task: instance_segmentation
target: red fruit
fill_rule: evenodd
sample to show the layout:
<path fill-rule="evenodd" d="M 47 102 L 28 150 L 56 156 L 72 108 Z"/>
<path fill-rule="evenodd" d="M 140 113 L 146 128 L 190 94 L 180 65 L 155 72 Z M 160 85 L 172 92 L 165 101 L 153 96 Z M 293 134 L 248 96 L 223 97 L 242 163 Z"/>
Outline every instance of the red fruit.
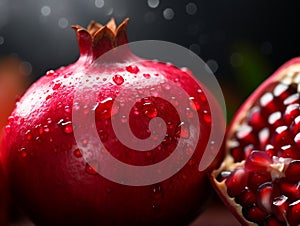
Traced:
<path fill-rule="evenodd" d="M 92 21 L 87 30 L 79 26 L 74 26 L 80 49 L 80 58 L 72 65 L 51 71 L 31 86 L 18 103 L 9 123 L 10 129 L 6 131 L 4 139 L 5 151 L 4 150 L 5 162 L 14 196 L 23 209 L 37 225 L 170 225 L 187 224 L 203 209 L 211 193 L 207 173 L 213 166 L 199 173 L 198 166 L 209 139 L 211 128 L 211 113 L 207 98 L 189 71 L 180 69 L 170 64 L 138 58 L 128 51 L 104 63 L 98 59 L 106 52 L 127 42 L 126 31 L 127 19 L 117 29 L 113 19 L 105 27 Z M 106 158 L 108 153 L 121 162 L 138 167 L 152 165 L 168 158 L 181 141 L 180 157 L 190 156 L 195 151 L 190 160 L 172 176 L 154 184 L 135 186 L 127 185 L 126 169 L 117 175 L 121 178 L 119 183 L 106 178 L 98 173 L 108 168 L 107 173 L 113 174 L 116 169 L 115 165 L 109 163 Z M 152 119 L 161 117 L 165 122 L 167 134 L 159 146 L 153 146 L 151 151 L 138 151 L 129 147 L 122 143 L 116 133 L 126 137 L 128 133 L 123 131 L 123 127 L 113 130 L 113 121 L 129 126 L 136 138 L 159 140 L 159 134 L 151 133 Z M 189 119 L 196 118 L 200 125 L 200 132 L 196 124 L 189 124 L 188 120 L 182 122 L 176 107 L 181 107 Z M 89 115 L 94 114 L 95 125 L 90 125 L 86 119 L 81 125 L 75 120 L 76 114 Z M 93 100 L 88 98 L 85 103 L 77 102 L 77 98 L 88 97 L 97 91 L 96 102 L 90 105 Z M 131 100 L 135 103 L 130 112 L 129 117 L 123 114 L 124 108 L 131 104 Z M 95 130 L 105 147 L 98 148 L 98 141 L 90 133 Z M 84 139 L 79 139 L 75 134 L 78 129 L 86 128 L 86 133 L 81 133 Z M 135 95 L 130 95 L 134 91 L 149 95 L 137 100 Z M 167 94 L 174 97 L 169 101 L 159 98 Z M 188 97 L 175 92 L 179 89 L 184 90 Z M 152 175 L 161 175 L 164 171 L 156 171 Z M 122 101 L 117 100 L 123 92 Z M 90 87 L 88 82 L 95 82 Z M 191 145 L 196 140 L 196 147 Z M 135 180 L 135 173 L 130 176 Z M 162 129 L 165 127 L 160 123 Z"/>
<path fill-rule="evenodd" d="M 296 58 L 285 64 L 272 76 L 268 79 L 253 93 L 239 110 L 229 126 L 226 137 L 225 146 L 227 155 L 220 168 L 214 171 L 211 179 L 216 190 L 220 196 L 243 225 L 251 225 L 254 223 L 261 225 L 299 225 L 300 213 L 299 203 L 300 199 L 300 152 L 299 148 L 300 132 L 300 112 L 299 108 L 300 100 L 299 94 L 300 80 L 300 58 Z M 230 181 L 237 180 L 241 180 L 240 176 L 235 174 L 237 170 L 244 170 L 247 181 L 236 185 L 236 187 L 228 186 Z M 231 193 L 235 189 L 242 190 L 244 193 Z"/>

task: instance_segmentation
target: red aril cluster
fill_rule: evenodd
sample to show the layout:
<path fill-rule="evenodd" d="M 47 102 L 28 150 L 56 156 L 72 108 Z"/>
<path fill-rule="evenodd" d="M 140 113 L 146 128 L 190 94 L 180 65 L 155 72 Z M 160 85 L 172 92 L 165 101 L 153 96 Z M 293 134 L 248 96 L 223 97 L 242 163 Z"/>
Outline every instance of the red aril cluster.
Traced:
<path fill-rule="evenodd" d="M 300 224 L 300 140 L 300 99 L 299 95 L 300 71 L 300 59 L 298 58 L 289 62 L 283 66 L 271 77 L 257 89 L 254 93 L 239 110 L 228 129 L 225 146 L 228 153 L 221 167 L 213 172 L 213 183 L 217 191 L 224 201 L 243 224 L 276 225 L 288 225 L 295 226 Z"/>

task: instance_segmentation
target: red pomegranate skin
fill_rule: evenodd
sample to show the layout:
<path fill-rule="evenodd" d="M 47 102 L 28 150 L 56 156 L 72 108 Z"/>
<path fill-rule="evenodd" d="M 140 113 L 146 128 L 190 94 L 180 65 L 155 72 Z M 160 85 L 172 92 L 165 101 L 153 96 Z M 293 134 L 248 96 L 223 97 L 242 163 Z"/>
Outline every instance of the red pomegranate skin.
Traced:
<path fill-rule="evenodd" d="M 219 169 L 213 171 L 211 178 L 212 183 L 217 193 L 239 221 L 243 225 L 290 225 L 295 226 L 300 224 L 300 211 L 299 204 L 300 200 L 299 177 L 300 162 L 299 147 L 299 123 L 300 107 L 299 90 L 300 56 L 289 61 L 282 66 L 271 76 L 255 90 L 253 94 L 248 98 L 238 111 L 228 127 L 227 133 L 225 137 L 224 147 L 227 154 Z"/>
<path fill-rule="evenodd" d="M 207 174 L 220 160 L 220 155 L 206 171 L 198 172 L 198 166 L 208 141 L 211 128 L 210 109 L 206 98 L 190 72 L 182 70 L 172 65 L 138 58 L 129 53 L 125 62 L 111 65 L 105 68 L 88 68 L 99 56 L 116 46 L 126 43 L 126 20 L 116 29 L 113 19 L 105 26 L 92 22 L 87 30 L 78 26 L 74 27 L 79 42 L 80 58 L 73 64 L 48 73 L 33 84 L 17 104 L 9 120 L 9 126 L 4 135 L 4 159 L 14 197 L 33 222 L 38 225 L 184 225 L 189 223 L 204 209 L 212 191 Z M 161 88 L 163 83 L 167 85 L 169 81 L 176 83 L 188 93 L 197 109 L 197 114 L 189 117 L 199 117 L 200 131 L 199 140 L 193 155 L 187 164 L 173 176 L 157 184 L 141 186 L 129 186 L 113 182 L 98 174 L 92 167 L 101 167 L 101 161 L 86 162 L 77 146 L 72 125 L 72 112 L 75 89 L 81 78 L 76 70 L 93 72 L 94 79 L 107 79 L 112 81 L 105 85 L 99 84 L 90 88 L 99 91 L 98 106 L 95 111 L 98 134 L 105 146 L 113 156 L 128 164 L 143 165 L 153 164 L 167 158 L 177 144 L 179 138 L 193 136 L 178 127 L 180 119 L 173 105 L 180 105 L 181 98 L 171 104 L 160 98 L 166 90 Z M 150 97 L 135 105 L 139 115 L 131 111 L 130 116 L 131 129 L 138 138 L 148 137 L 147 127 L 151 118 L 159 116 L 168 122 L 166 139 L 155 150 L 139 153 L 121 144 L 114 133 L 110 120 L 111 104 L 108 99 L 114 99 L 119 93 L 137 88 L 137 80 L 139 90 L 156 89 L 158 97 Z M 86 145 L 93 144 L 94 140 L 87 140 Z M 188 146 L 182 153 L 191 151 Z M 84 111 L 83 105 L 78 111 Z"/>

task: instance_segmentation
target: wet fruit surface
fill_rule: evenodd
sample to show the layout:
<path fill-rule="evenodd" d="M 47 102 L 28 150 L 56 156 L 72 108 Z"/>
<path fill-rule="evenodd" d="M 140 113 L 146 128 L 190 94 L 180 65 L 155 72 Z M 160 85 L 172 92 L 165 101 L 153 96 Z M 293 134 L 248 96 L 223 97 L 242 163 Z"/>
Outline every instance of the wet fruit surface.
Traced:
<path fill-rule="evenodd" d="M 81 55 L 78 61 L 72 65 L 49 72 L 32 86 L 21 99 L 11 117 L 5 135 L 4 147 L 5 165 L 7 167 L 13 192 L 19 204 L 37 225 L 176 225 L 189 223 L 202 211 L 209 198 L 211 191 L 207 176 L 207 171 L 199 172 L 198 166 L 208 141 L 211 128 L 211 111 L 205 95 L 199 85 L 188 71 L 180 69 L 170 64 L 141 59 L 125 53 L 126 60 L 100 67 L 93 63 L 101 55 L 111 49 L 127 42 L 125 30 L 127 19 L 117 29 L 113 19 L 105 26 L 92 22 L 87 30 L 79 26 L 74 27 L 78 39 Z M 107 179 L 98 173 L 107 163 L 101 154 L 108 151 L 110 155 L 122 162 L 136 166 L 146 166 L 155 164 L 169 157 L 180 141 L 183 145 L 180 156 L 191 155 L 196 150 L 189 162 L 172 177 L 158 183 L 142 186 L 129 186 L 124 183 L 117 183 Z M 134 135 L 140 139 L 158 139 L 155 133 L 151 133 L 150 121 L 158 116 L 165 122 L 166 132 L 162 142 L 151 150 L 137 151 L 123 144 L 116 135 L 117 131 L 113 129 L 112 121 L 117 117 L 120 125 L 128 125 Z M 85 133 L 79 141 L 75 139 L 76 126 L 84 126 L 74 123 L 74 111 L 83 115 L 93 114 L 95 118 L 95 125 L 87 125 L 87 132 L 95 128 L 104 148 L 95 151 L 95 141 L 89 132 Z M 74 95 L 85 96 L 97 91 L 98 95 L 93 106 L 89 105 L 89 98 L 86 103 L 76 102 Z M 179 87 L 187 93 L 188 97 L 175 94 L 167 101 L 161 98 L 166 92 L 171 93 Z M 199 128 L 188 121 L 196 118 L 201 125 L 198 138 L 195 134 Z M 124 114 L 123 109 L 133 100 L 135 104 L 130 110 L 129 115 Z M 141 94 L 148 93 L 147 97 L 137 98 L 131 91 Z M 185 107 L 179 112 L 188 120 L 181 120 L 177 108 L 181 106 Z M 85 86 L 89 89 L 79 91 L 75 88 Z M 120 93 L 128 94 L 119 99 Z M 190 145 L 196 140 L 196 148 Z M 111 171 L 115 170 L 114 166 L 110 166 Z M 99 153 L 94 159 L 94 152 Z"/>
<path fill-rule="evenodd" d="M 242 223 L 250 224 L 250 222 L 262 225 L 299 225 L 300 214 L 298 204 L 300 198 L 299 161 L 300 157 L 299 146 L 300 101 L 299 94 L 300 68 L 300 59 L 295 59 L 285 65 L 263 84 L 246 102 L 239 111 L 231 124 L 227 136 L 226 146 L 228 154 L 221 168 L 215 172 L 214 176 L 218 177 L 213 181 L 218 192 L 223 199 Z"/>

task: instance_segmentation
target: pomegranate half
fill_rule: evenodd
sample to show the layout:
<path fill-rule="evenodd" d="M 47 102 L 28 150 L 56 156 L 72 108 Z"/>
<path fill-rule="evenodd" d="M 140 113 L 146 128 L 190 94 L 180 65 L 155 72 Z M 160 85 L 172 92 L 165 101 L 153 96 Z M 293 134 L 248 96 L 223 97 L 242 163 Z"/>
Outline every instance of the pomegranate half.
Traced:
<path fill-rule="evenodd" d="M 117 27 L 113 18 L 104 26 L 92 21 L 86 30 L 79 26 L 74 26 L 79 45 L 80 55 L 78 61 L 71 65 L 50 71 L 30 87 L 17 104 L 15 110 L 9 118 L 9 123 L 4 135 L 4 162 L 9 177 L 13 195 L 22 208 L 37 225 L 180 225 L 190 223 L 204 208 L 212 191 L 207 174 L 220 159 L 219 155 L 206 171 L 199 172 L 198 166 L 208 141 L 211 128 L 211 111 L 206 95 L 188 70 L 178 68 L 171 64 L 138 58 L 128 51 L 121 58 L 100 66 L 96 63 L 97 59 L 110 50 L 127 43 L 126 31 L 127 19 Z M 195 151 L 188 162 L 174 175 L 167 179 L 157 183 L 143 186 L 130 186 L 109 180 L 97 173 L 106 163 L 100 159 L 83 159 L 83 151 L 78 146 L 74 134 L 73 110 L 85 113 L 94 112 L 97 132 L 102 142 L 111 155 L 123 162 L 131 165 L 140 166 L 152 165 L 169 157 L 181 138 L 184 139 L 184 147 L 181 151 L 182 155 L 190 155 L 193 147 Z M 161 144 L 148 151 L 138 152 L 129 148 L 120 142 L 113 129 L 111 119 L 120 114 L 122 107 L 127 105 L 132 96 L 128 95 L 114 108 L 114 102 L 119 95 L 137 89 L 142 93 L 149 92 L 153 94 L 136 102 L 130 113 L 129 118 L 122 118 L 122 123 L 129 123 L 132 131 L 137 138 L 144 139 L 152 136 L 148 127 L 150 120 L 158 116 L 165 121 L 167 131 Z M 99 94 L 94 108 L 90 109 L 75 102 L 74 95 L 87 96 L 96 90 Z M 197 118 L 201 127 L 198 138 L 193 131 L 199 130 L 195 125 L 182 122 L 175 107 L 188 106 L 183 111 L 187 118 Z M 92 80 L 99 82 L 82 91 L 78 91 L 77 87 L 82 80 L 81 74 L 87 75 L 86 83 Z M 89 136 L 80 141 L 90 154 L 99 150 L 94 150 L 93 141 Z M 190 97 L 185 99 L 172 90 L 178 86 Z M 173 92 L 174 96 L 170 102 L 160 98 L 163 94 Z M 198 140 L 195 147 L 190 146 L 191 140 Z M 110 170 L 115 171 L 114 166 L 110 166 Z M 92 129 L 93 125 L 87 125 Z"/>
<path fill-rule="evenodd" d="M 300 77 L 300 58 L 295 58 L 285 64 L 279 69 L 268 79 L 250 96 L 239 110 L 230 125 L 226 136 L 225 146 L 227 155 L 220 168 L 212 172 L 212 181 L 217 192 L 243 225 L 288 225 L 295 226 L 300 224 L 300 95 L 299 91 Z"/>

